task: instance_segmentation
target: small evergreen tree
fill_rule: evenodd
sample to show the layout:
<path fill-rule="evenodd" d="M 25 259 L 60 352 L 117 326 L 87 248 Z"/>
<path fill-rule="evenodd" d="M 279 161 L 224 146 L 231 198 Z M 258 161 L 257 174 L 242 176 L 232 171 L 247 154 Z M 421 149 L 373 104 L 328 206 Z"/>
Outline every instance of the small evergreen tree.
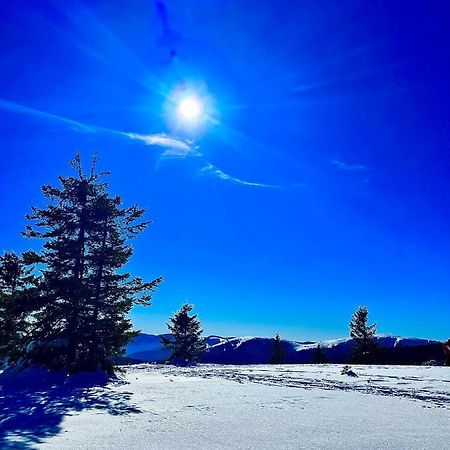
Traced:
<path fill-rule="evenodd" d="M 373 340 L 376 333 L 376 328 L 377 324 L 368 325 L 368 310 L 366 306 L 361 306 L 356 309 L 349 324 L 350 330 L 350 335 L 355 341 L 352 351 L 352 360 L 357 363 L 361 363 L 365 364 L 374 362 L 378 348 L 378 345 Z"/>
<path fill-rule="evenodd" d="M 450 366 L 450 339 L 449 339 L 444 343 L 443 348 L 444 346 L 444 365 L 446 366 Z"/>
<path fill-rule="evenodd" d="M 202 330 L 200 322 L 197 315 L 190 315 L 194 305 L 184 304 L 179 311 L 174 314 L 170 319 L 170 323 L 167 323 L 168 328 L 172 335 L 170 338 L 160 337 L 165 348 L 171 351 L 170 361 L 179 361 L 183 363 L 188 363 L 197 362 L 206 347 L 205 341 L 202 337 Z"/>
<path fill-rule="evenodd" d="M 269 358 L 269 363 L 272 364 L 281 364 L 285 363 L 286 355 L 285 349 L 279 333 L 277 332 L 273 341 L 272 351 Z"/>
<path fill-rule="evenodd" d="M 312 362 L 315 364 L 325 364 L 329 362 L 329 361 L 323 349 L 320 344 L 318 344 L 313 355 Z"/>

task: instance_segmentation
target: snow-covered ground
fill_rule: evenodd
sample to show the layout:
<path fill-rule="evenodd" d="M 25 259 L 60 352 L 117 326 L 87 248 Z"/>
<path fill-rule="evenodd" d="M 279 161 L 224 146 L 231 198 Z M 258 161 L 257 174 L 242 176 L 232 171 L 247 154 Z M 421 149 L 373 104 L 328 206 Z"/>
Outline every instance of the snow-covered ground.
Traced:
<path fill-rule="evenodd" d="M 352 366 L 356 376 L 341 375 L 342 365 L 225 366 L 203 365 L 193 368 L 182 368 L 141 364 L 125 368 L 121 381 L 110 383 L 103 387 L 77 388 L 36 393 L 30 398 L 17 394 L 16 403 L 9 408 L 5 402 L 0 409 L 0 448 L 89 449 L 373 449 L 450 449 L 450 367 Z"/>

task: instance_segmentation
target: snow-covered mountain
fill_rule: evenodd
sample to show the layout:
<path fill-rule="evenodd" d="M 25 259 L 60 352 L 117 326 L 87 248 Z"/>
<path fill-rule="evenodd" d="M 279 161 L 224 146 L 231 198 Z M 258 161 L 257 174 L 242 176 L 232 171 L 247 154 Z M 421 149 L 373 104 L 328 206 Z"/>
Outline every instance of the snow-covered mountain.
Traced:
<path fill-rule="evenodd" d="M 377 335 L 374 339 L 381 349 L 381 353 L 380 358 L 384 363 L 411 364 L 421 363 L 433 359 L 442 359 L 442 342 L 418 338 L 403 337 L 390 335 Z M 333 363 L 339 363 L 348 361 L 351 355 L 354 340 L 350 338 L 345 339 L 337 339 L 324 341 L 319 343 L 304 345 L 300 345 L 295 348 L 294 362 L 299 363 L 306 363 L 311 362 L 319 344 L 328 360 Z"/>
<path fill-rule="evenodd" d="M 163 345 L 161 343 L 161 337 L 165 337 L 167 338 L 171 336 L 170 334 L 154 335 L 141 333 L 129 343 L 126 347 L 125 357 L 136 361 L 153 362 L 162 362 L 168 359 L 170 352 L 164 349 Z M 208 336 L 206 339 L 208 349 L 221 342 L 226 338 L 218 336 Z"/>
<path fill-rule="evenodd" d="M 207 348 L 202 358 L 202 362 L 224 364 L 267 364 L 273 345 L 273 338 L 249 337 L 232 337 L 210 336 L 206 338 Z M 410 338 L 388 335 L 379 335 L 374 338 L 382 349 L 381 356 L 383 363 L 409 364 L 419 364 L 433 359 L 442 360 L 442 342 L 417 338 Z M 354 341 L 350 338 L 314 342 L 283 341 L 286 355 L 286 362 L 293 363 L 312 363 L 319 344 L 328 361 L 332 363 L 347 363 L 351 354 L 351 348 Z M 166 360 L 170 354 L 162 347 L 159 335 L 140 334 L 126 348 L 126 357 L 136 361 L 155 362 L 161 362 Z"/>
<path fill-rule="evenodd" d="M 141 361 L 157 362 L 164 361 L 170 356 L 170 352 L 164 349 L 161 343 L 161 336 L 166 337 L 170 336 L 169 334 L 157 335 L 153 335 L 141 333 L 126 346 L 126 351 L 125 356 L 129 358 Z"/>

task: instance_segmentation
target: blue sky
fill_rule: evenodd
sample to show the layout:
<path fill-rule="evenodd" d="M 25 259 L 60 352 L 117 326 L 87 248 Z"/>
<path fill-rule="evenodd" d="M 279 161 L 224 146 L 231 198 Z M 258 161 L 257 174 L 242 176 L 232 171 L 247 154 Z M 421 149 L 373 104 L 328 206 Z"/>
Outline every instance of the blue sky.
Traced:
<path fill-rule="evenodd" d="M 313 339 L 347 336 L 350 315 L 358 305 L 365 304 L 382 332 L 443 339 L 448 337 L 450 274 L 450 52 L 449 7 L 446 2 L 286 1 L 158 1 L 140 0 L 91 2 L 38 0 L 12 2 L 0 0 L 0 104 L 1 168 L 0 189 L 0 250 L 25 251 L 32 244 L 19 236 L 31 206 L 42 204 L 40 184 L 56 182 L 57 174 L 69 174 L 68 162 L 78 149 L 86 161 L 98 151 L 100 168 L 109 170 L 111 191 L 146 208 L 153 224 L 136 242 L 130 270 L 148 279 L 163 274 L 165 279 L 150 309 L 136 308 L 132 314 L 135 325 L 148 333 L 164 332 L 166 319 L 186 300 L 195 304 L 207 334 L 242 335 L 272 335 L 278 330 L 284 338 Z M 176 115 L 176 100 L 187 93 L 202 100 L 202 119 L 189 125 Z"/>

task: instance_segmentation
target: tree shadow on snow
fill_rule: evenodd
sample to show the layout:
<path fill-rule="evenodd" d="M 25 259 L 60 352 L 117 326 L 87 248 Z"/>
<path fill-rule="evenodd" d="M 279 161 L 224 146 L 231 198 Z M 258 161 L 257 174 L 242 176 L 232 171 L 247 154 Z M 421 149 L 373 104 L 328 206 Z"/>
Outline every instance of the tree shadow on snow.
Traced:
<path fill-rule="evenodd" d="M 67 378 L 61 374 L 38 373 L 33 372 L 24 376 L 18 374 L 7 377 L 0 375 L 0 449 L 29 449 L 44 439 L 58 434 L 61 430 L 61 424 L 64 417 L 86 409 L 94 409 L 114 415 L 126 415 L 140 412 L 141 411 L 130 403 L 131 393 L 116 392 L 111 388 L 121 382 L 117 380 L 109 381 L 105 376 L 92 374 L 84 374 Z"/>

